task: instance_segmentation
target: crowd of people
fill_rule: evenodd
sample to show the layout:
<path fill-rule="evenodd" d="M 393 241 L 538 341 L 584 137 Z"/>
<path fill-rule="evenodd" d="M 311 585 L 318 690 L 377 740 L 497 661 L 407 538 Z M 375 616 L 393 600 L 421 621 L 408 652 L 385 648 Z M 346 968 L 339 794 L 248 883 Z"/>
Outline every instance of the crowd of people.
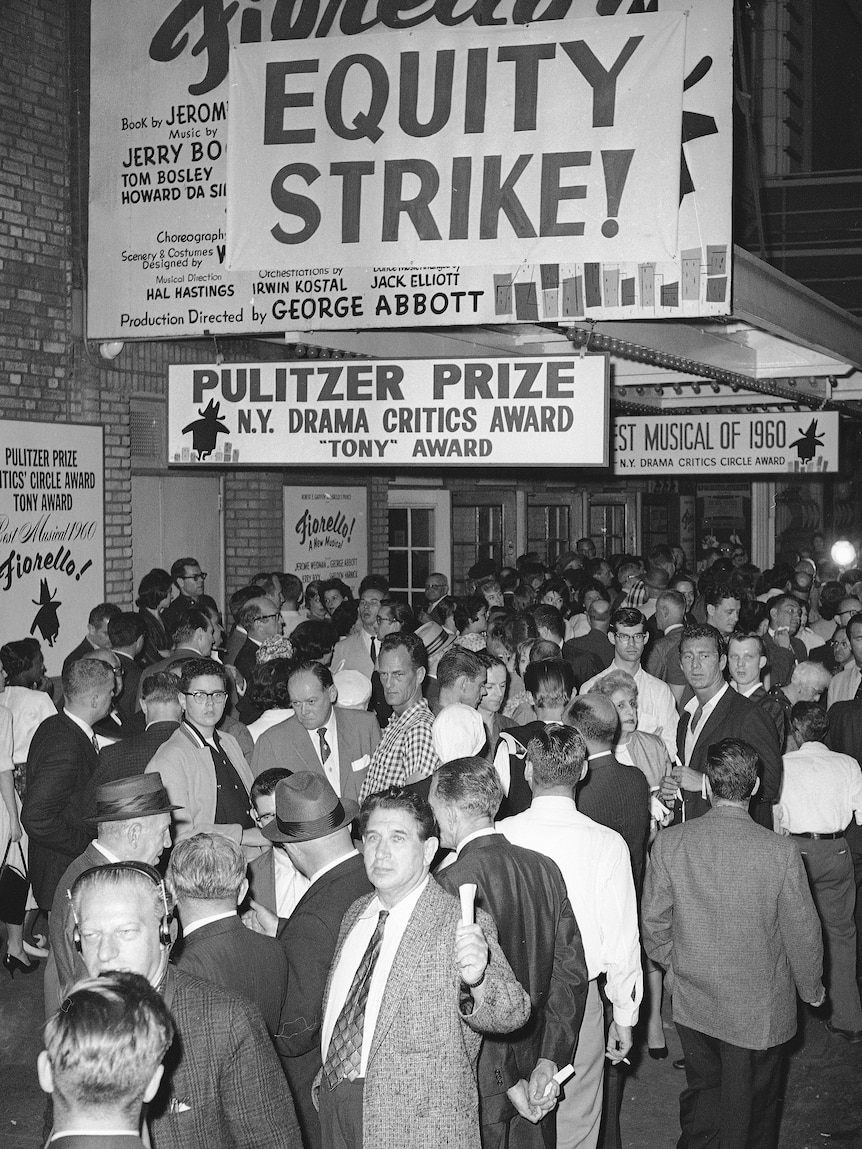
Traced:
<path fill-rule="evenodd" d="M 683 1050 L 679 1145 L 777 1146 L 782 1055 L 797 1026 L 797 997 L 819 1012 L 835 1040 L 862 1043 L 857 888 L 862 872 L 862 570 L 840 570 L 815 552 L 761 573 L 740 545 L 714 547 L 692 573 L 680 547 L 656 546 L 647 556 L 599 555 L 585 538 L 550 566 L 534 553 L 507 569 L 479 559 L 456 597 L 439 571 L 410 604 L 372 572 L 353 590 L 338 578 L 305 585 L 291 572 L 263 572 L 230 596 L 227 628 L 197 560 L 187 556 L 142 578 L 134 612 L 112 603 L 95 604 L 58 680 L 48 679 L 37 640 L 11 640 L 0 651 L 0 846 L 29 863 L 30 900 L 6 927 L 5 967 L 13 977 L 44 969 L 46 1036 L 38 1077 L 52 1099 L 53 1141 L 107 1131 L 117 1145 L 180 1149 L 236 1146 L 359 1149 L 617 1146 L 622 1076 L 636 1041 L 657 1061 L 668 1057 L 661 1001 L 667 990 Z"/>

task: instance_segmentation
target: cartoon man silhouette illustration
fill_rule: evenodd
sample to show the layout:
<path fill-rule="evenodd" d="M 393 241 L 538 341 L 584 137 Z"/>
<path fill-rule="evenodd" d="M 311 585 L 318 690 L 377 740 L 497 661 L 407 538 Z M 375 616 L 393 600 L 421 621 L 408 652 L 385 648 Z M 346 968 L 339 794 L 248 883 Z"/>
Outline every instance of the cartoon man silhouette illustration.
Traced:
<path fill-rule="evenodd" d="M 38 628 L 42 638 L 52 648 L 59 632 L 58 608 L 63 604 L 53 598 L 54 592 L 50 591 L 46 579 L 42 579 L 40 583 L 40 600 L 30 600 L 40 608 L 35 617 L 30 629 L 30 636 Z"/>
<path fill-rule="evenodd" d="M 823 434 L 818 434 L 816 418 L 812 420 L 807 429 L 801 432 L 801 436 L 789 445 L 792 449 L 795 446 L 799 460 L 807 462 L 815 458 L 818 447 L 823 447 Z"/>
<path fill-rule="evenodd" d="M 200 460 L 204 460 L 215 450 L 218 433 L 229 434 L 229 429 L 220 417 L 220 403 L 210 400 L 204 410 L 197 410 L 200 418 L 188 424 L 182 430 L 182 434 L 192 431 L 193 441 L 193 449 L 197 454 Z"/>

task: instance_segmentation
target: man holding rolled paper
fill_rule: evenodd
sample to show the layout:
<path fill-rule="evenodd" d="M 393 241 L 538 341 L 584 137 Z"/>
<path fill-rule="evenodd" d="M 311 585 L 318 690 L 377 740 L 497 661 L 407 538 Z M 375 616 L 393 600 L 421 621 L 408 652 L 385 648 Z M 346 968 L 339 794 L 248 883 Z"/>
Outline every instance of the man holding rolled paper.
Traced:
<path fill-rule="evenodd" d="M 554 1118 L 545 1116 L 555 1107 L 560 1081 L 553 1076 L 572 1061 L 586 1002 L 588 983 L 583 946 L 559 868 L 549 857 L 511 844 L 494 829 L 494 819 L 503 794 L 495 767 L 481 758 L 467 757 L 444 764 L 433 776 L 429 800 L 439 823 L 442 844 L 456 850 L 456 859 L 436 876 L 442 886 L 454 893 L 464 882 L 477 885 L 476 904 L 494 918 L 500 937 L 500 945 L 532 1003 L 531 1016 L 521 1028 L 504 1036 L 487 1036 L 479 1058 L 479 1085 L 483 1149 L 554 1147 L 555 1139 Z"/>
<path fill-rule="evenodd" d="M 476 1087 L 476 1065 L 483 1034 L 509 1032 L 522 1026 L 530 1015 L 530 1002 L 499 947 L 493 920 L 479 909 L 476 923 L 462 924 L 459 903 L 430 878 L 429 869 L 439 845 L 433 813 L 424 799 L 398 786 L 370 795 L 359 811 L 365 867 L 375 892 L 354 902 L 344 917 L 325 995 L 321 1041 L 322 1069 L 314 1085 L 325 1149 L 480 1149 L 479 1100 Z"/>

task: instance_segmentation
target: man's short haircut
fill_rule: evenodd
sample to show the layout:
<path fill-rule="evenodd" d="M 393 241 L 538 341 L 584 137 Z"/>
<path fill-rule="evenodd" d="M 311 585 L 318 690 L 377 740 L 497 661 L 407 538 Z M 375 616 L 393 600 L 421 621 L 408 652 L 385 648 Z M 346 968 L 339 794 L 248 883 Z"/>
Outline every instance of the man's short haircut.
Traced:
<path fill-rule="evenodd" d="M 213 659 L 207 658 L 196 658 L 183 660 L 180 682 L 181 691 L 188 691 L 194 679 L 201 677 L 217 677 L 221 681 L 223 689 L 227 690 L 227 672 L 222 664 Z"/>
<path fill-rule="evenodd" d="M 794 685 L 803 685 L 815 689 L 819 695 L 827 689 L 832 679 L 832 674 L 823 663 L 808 660 L 804 660 L 795 666 L 791 675 L 790 683 Z"/>
<path fill-rule="evenodd" d="M 458 632 L 462 633 L 468 624 L 476 619 L 482 610 L 487 611 L 488 604 L 483 595 L 476 593 L 457 599 L 453 615 L 453 621 Z"/>
<path fill-rule="evenodd" d="M 121 608 L 116 604 L 104 602 L 99 604 L 90 610 L 88 617 L 88 624 L 95 629 L 99 628 L 101 624 L 108 622 L 109 620 L 118 616 L 122 613 Z"/>
<path fill-rule="evenodd" d="M 697 592 L 697 582 L 695 577 L 685 572 L 678 572 L 671 580 L 670 587 L 675 590 L 681 585 L 688 584 Z"/>
<path fill-rule="evenodd" d="M 637 701 L 638 695 L 638 689 L 634 677 L 620 669 L 615 669 L 599 678 L 589 689 L 588 695 L 594 694 L 603 695 L 610 698 L 614 693 L 623 692 L 633 701 Z"/>
<path fill-rule="evenodd" d="M 391 786 L 367 797 L 360 808 L 359 819 L 360 837 L 365 837 L 370 816 L 377 810 L 401 810 L 413 817 L 417 825 L 419 840 L 426 841 L 432 837 L 440 837 L 433 811 L 428 802 L 421 795 L 410 789 L 399 786 Z"/>
<path fill-rule="evenodd" d="M 428 660 L 426 648 L 422 640 L 417 634 L 406 632 L 397 632 L 386 636 L 380 643 L 379 655 L 404 647 L 407 651 L 414 670 L 421 668 L 428 669 Z"/>
<path fill-rule="evenodd" d="M 239 617 L 239 624 L 248 631 L 254 624 L 267 610 L 261 603 L 261 599 L 268 597 L 264 595 L 259 595 L 255 599 L 251 599 L 246 602 L 240 612 Z M 273 601 L 273 607 L 276 611 L 275 603 Z"/>
<path fill-rule="evenodd" d="M 623 627 L 632 628 L 640 625 L 645 631 L 646 623 L 645 617 L 639 609 L 632 607 L 621 607 L 614 611 L 611 616 L 609 629 L 611 633 L 615 633 L 618 627 Z"/>
<path fill-rule="evenodd" d="M 566 723 L 572 726 L 580 732 L 586 742 L 591 742 L 612 745 L 616 737 L 619 724 L 619 717 L 615 707 L 609 697 L 590 692 L 586 695 L 574 698 L 566 709 Z"/>
<path fill-rule="evenodd" d="M 324 619 L 308 619 L 297 626 L 290 634 L 290 640 L 294 647 L 296 657 L 301 660 L 316 661 L 324 658 L 332 653 L 338 638 L 337 631 L 331 621 Z"/>
<path fill-rule="evenodd" d="M 161 568 L 154 568 L 143 576 L 139 584 L 136 605 L 142 609 L 155 609 L 170 591 L 172 586 L 172 580 L 170 574 Z"/>
<path fill-rule="evenodd" d="M 792 605 L 799 607 L 800 603 L 798 599 L 789 593 L 782 593 L 769 599 L 767 604 L 770 618 L 773 616 L 774 612 L 788 605 Z"/>
<path fill-rule="evenodd" d="M 679 591 L 672 589 L 666 589 L 658 597 L 656 601 L 657 607 L 661 606 L 667 609 L 681 621 L 684 617 L 686 606 L 685 598 Z"/>
<path fill-rule="evenodd" d="M 792 724 L 801 736 L 801 742 L 824 742 L 829 728 L 829 721 L 825 707 L 815 702 L 799 701 L 793 705 L 790 716 Z"/>
<path fill-rule="evenodd" d="M 725 645 L 723 636 L 715 627 L 709 624 L 698 624 L 684 627 L 680 641 L 680 650 L 686 642 L 709 640 L 713 645 L 719 658 L 725 654 Z"/>
<path fill-rule="evenodd" d="M 540 639 L 536 639 L 531 646 L 529 654 L 529 662 L 534 662 L 560 658 L 560 649 L 559 645 L 551 640 Z"/>
<path fill-rule="evenodd" d="M 128 972 L 108 972 L 96 978 L 85 978 L 74 985 L 58 1010 L 45 1024 L 44 1038 L 56 1093 L 65 1104 L 79 1110 L 113 1109 L 137 1120 L 146 1087 L 174 1040 L 175 1028 L 171 1015 L 162 997 L 142 975 Z"/>
<path fill-rule="evenodd" d="M 758 755 L 753 747 L 743 740 L 726 738 L 712 744 L 707 751 L 706 772 L 714 797 L 741 802 L 751 797 L 757 778 Z"/>
<path fill-rule="evenodd" d="M 621 563 L 617 570 L 616 575 L 618 583 L 623 584 L 626 579 L 633 575 L 640 575 L 642 567 L 638 562 L 626 561 Z"/>
<path fill-rule="evenodd" d="M 220 900 L 235 899 L 246 876 L 246 861 L 241 847 L 229 838 L 219 833 L 201 832 L 190 837 L 182 839 L 173 846 L 165 880 L 175 899 Z"/>
<path fill-rule="evenodd" d="M 411 632 L 415 630 L 416 624 L 416 617 L 410 605 L 400 600 L 392 598 L 387 596 L 380 602 L 380 609 L 386 608 L 390 610 L 394 618 L 402 631 Z"/>
<path fill-rule="evenodd" d="M 726 582 L 717 582 L 707 588 L 704 592 L 704 601 L 706 605 L 715 607 L 720 605 L 723 601 L 731 599 L 741 603 L 741 595 L 738 588 L 730 585 Z"/>
<path fill-rule="evenodd" d="M 208 630 L 212 624 L 209 616 L 201 609 L 192 609 L 180 613 L 171 631 L 170 637 L 174 646 L 180 646 L 191 641 L 198 630 Z"/>
<path fill-rule="evenodd" d="M 728 637 L 726 645 L 728 655 L 732 644 L 737 644 L 746 641 L 753 641 L 757 644 L 758 657 L 766 657 L 766 649 L 761 635 L 756 632 L 746 632 L 736 631 Z"/>
<path fill-rule="evenodd" d="M 279 782 L 292 776 L 292 771 L 283 767 L 274 767 L 264 771 L 255 778 L 250 791 L 250 798 L 253 804 L 257 797 L 270 796 L 274 793 Z"/>
<path fill-rule="evenodd" d="M 476 652 L 486 670 L 486 672 L 496 668 L 502 668 L 506 671 L 508 676 L 508 669 L 505 662 L 496 655 L 487 650 Z"/>
<path fill-rule="evenodd" d="M 586 609 L 587 618 L 591 621 L 602 620 L 608 619 L 610 615 L 610 604 L 608 599 L 603 592 L 601 595 L 594 598 L 589 604 Z"/>
<path fill-rule="evenodd" d="M 475 652 L 456 646 L 447 651 L 440 660 L 437 669 L 437 681 L 440 688 L 453 687 L 458 679 L 464 676 L 471 680 L 475 679 L 486 674 L 486 669 L 483 661 Z"/>
<path fill-rule="evenodd" d="M 862 611 L 858 611 L 852 615 L 845 625 L 848 639 L 852 641 L 852 630 L 854 626 L 858 627 L 862 627 Z"/>
<path fill-rule="evenodd" d="M 536 706 L 543 708 L 556 705 L 564 705 L 569 699 L 576 686 L 575 674 L 571 665 L 560 657 L 528 663 L 524 673 L 524 688 L 533 696 Z"/>
<path fill-rule="evenodd" d="M 82 899 L 90 891 L 110 891 L 120 903 L 127 899 L 129 890 L 137 891 L 151 911 L 156 925 L 164 920 L 166 905 L 169 914 L 171 910 L 171 904 L 167 897 L 167 892 L 160 874 L 154 867 L 138 862 L 131 865 L 126 861 L 93 868 L 80 874 L 71 887 L 71 899 L 76 919 L 80 920 Z"/>
<path fill-rule="evenodd" d="M 534 783 L 540 787 L 567 786 L 574 787 L 579 780 L 588 752 L 583 736 L 577 728 L 560 724 L 548 724 L 545 729 L 537 732 L 527 745 L 527 758 L 532 766 Z"/>
<path fill-rule="evenodd" d="M 374 573 L 370 573 L 361 580 L 358 590 L 358 597 L 361 597 L 364 592 L 368 590 L 377 591 L 385 597 L 389 594 L 389 582 L 384 576 Z"/>
<path fill-rule="evenodd" d="M 280 583 L 282 596 L 286 604 L 291 603 L 298 605 L 302 598 L 302 582 L 299 577 L 291 573 L 286 572 L 280 574 Z"/>
<path fill-rule="evenodd" d="M 330 668 L 315 660 L 305 660 L 292 668 L 289 678 L 288 683 L 297 675 L 301 673 L 307 673 L 313 675 L 318 681 L 322 689 L 327 690 L 333 687 L 333 677 Z"/>
<path fill-rule="evenodd" d="M 170 569 L 171 580 L 175 582 L 184 576 L 185 568 L 189 566 L 195 566 L 200 567 L 200 564 L 196 558 L 192 557 L 183 557 L 174 561 Z"/>
<path fill-rule="evenodd" d="M 555 606 L 541 603 L 531 608 L 530 612 L 534 620 L 537 630 L 546 629 L 562 642 L 565 636 L 565 621 L 561 612 Z"/>
<path fill-rule="evenodd" d="M 112 648 L 131 646 L 141 637 L 145 636 L 146 630 L 143 618 L 137 612 L 123 612 L 109 619 L 107 630 Z"/>
<path fill-rule="evenodd" d="M 114 678 L 112 667 L 102 660 L 93 658 L 81 658 L 68 666 L 61 676 L 64 694 L 67 699 L 74 700 L 83 698 L 94 691 L 101 691 L 110 683 L 113 690 Z"/>
<path fill-rule="evenodd" d="M 228 606 L 231 617 L 237 622 L 241 612 L 246 603 L 253 598 L 260 597 L 260 587 L 251 584 L 243 587 L 234 592 L 230 597 L 228 602 Z"/>
<path fill-rule="evenodd" d="M 141 687 L 141 695 L 142 701 L 157 703 L 166 703 L 177 702 L 178 688 L 179 684 L 176 675 L 168 671 L 155 671 L 144 678 Z"/>
<path fill-rule="evenodd" d="M 454 806 L 472 817 L 494 819 L 504 796 L 498 773 L 491 762 L 477 756 L 469 756 L 455 759 L 442 765 L 433 775 L 436 782 L 438 797 L 447 805 Z"/>
<path fill-rule="evenodd" d="M 258 574 L 252 581 L 258 588 L 259 592 L 256 597 L 271 597 L 275 603 L 279 594 L 280 584 L 280 576 L 278 572 L 267 573 Z"/>
<path fill-rule="evenodd" d="M 648 558 L 651 564 L 656 565 L 660 563 L 668 563 L 674 565 L 674 557 L 670 546 L 663 544 L 657 544 L 648 552 Z"/>

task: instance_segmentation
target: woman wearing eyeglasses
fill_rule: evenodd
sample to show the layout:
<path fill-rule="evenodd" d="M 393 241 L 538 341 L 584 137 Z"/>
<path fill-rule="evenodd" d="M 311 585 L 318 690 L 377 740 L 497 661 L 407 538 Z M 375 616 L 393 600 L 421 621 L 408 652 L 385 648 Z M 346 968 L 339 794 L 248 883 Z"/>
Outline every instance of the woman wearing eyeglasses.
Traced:
<path fill-rule="evenodd" d="M 226 672 L 223 666 L 211 659 L 192 659 L 184 662 L 178 688 L 183 715 L 179 728 L 159 749 L 147 767 L 147 772 L 159 772 L 173 804 L 182 808 L 173 813 L 172 835 L 174 842 L 202 831 L 217 831 L 248 847 L 262 847 L 269 844 L 255 825 L 249 812 L 252 772 L 236 740 L 229 734 L 215 729 L 223 715 L 228 695 Z"/>

